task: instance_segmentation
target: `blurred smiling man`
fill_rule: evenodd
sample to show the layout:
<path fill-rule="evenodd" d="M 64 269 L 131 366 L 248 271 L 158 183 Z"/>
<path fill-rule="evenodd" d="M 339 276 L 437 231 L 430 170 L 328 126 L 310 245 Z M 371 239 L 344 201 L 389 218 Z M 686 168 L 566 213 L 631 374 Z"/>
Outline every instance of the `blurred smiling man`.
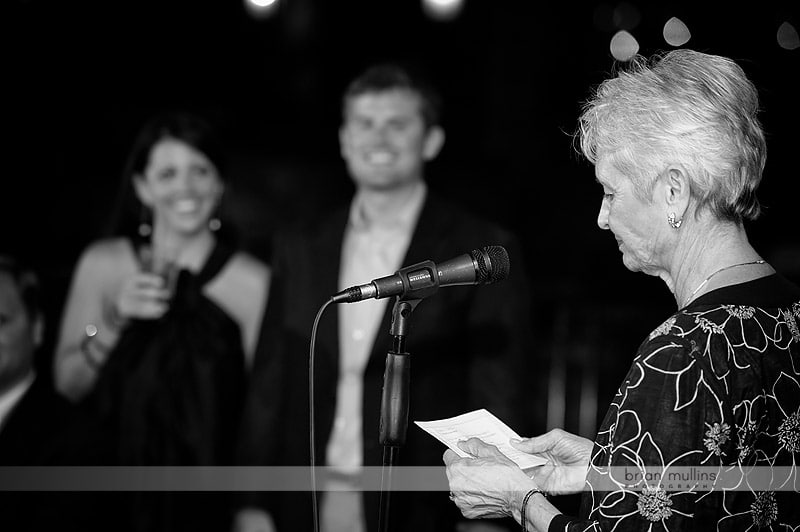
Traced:
<path fill-rule="evenodd" d="M 273 252 L 274 278 L 267 319 L 272 341 L 269 359 L 256 362 L 244 442 L 246 463 L 257 465 L 308 465 L 308 376 L 307 353 L 310 327 L 321 304 L 339 290 L 390 274 L 401 267 L 427 260 L 446 260 L 487 245 L 505 245 L 515 266 L 511 278 L 497 285 L 443 290 L 420 304 L 413 318 L 408 348 L 413 356 L 409 414 L 414 420 L 450 417 L 478 408 L 488 408 L 510 423 L 520 383 L 519 363 L 528 351 L 528 289 L 515 238 L 507 231 L 434 194 L 425 183 L 425 165 L 438 156 L 446 136 L 440 122 L 438 94 L 409 71 L 395 65 L 377 65 L 365 71 L 348 86 L 342 101 L 343 122 L 339 130 L 340 151 L 356 192 L 350 203 L 276 237 Z M 392 307 L 388 299 L 373 299 L 332 308 L 320 324 L 316 342 L 315 385 L 317 401 L 314 406 L 318 463 L 335 472 L 321 487 L 319 518 L 324 532 L 372 531 L 377 528 L 380 492 L 363 490 L 362 466 L 381 467 L 383 451 L 378 435 L 385 355 L 391 348 L 389 329 Z M 391 531 L 453 531 L 460 516 L 450 507 L 446 493 L 428 491 L 421 485 L 418 491 L 392 493 Z M 270 511 L 278 530 L 309 530 L 312 524 L 311 498 L 309 493 L 287 493 L 272 499 Z M 439 466 L 440 443 L 412 425 L 399 455 L 399 466 Z M 239 518 L 240 530 L 265 530 L 269 519 L 261 519 L 261 528 L 247 525 Z"/>

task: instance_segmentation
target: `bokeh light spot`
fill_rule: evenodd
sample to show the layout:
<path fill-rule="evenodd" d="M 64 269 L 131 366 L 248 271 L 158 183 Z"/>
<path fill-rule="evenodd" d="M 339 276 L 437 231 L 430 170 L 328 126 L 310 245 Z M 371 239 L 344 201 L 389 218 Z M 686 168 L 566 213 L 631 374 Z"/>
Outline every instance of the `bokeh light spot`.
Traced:
<path fill-rule="evenodd" d="M 676 17 L 671 17 L 666 23 L 663 29 L 663 35 L 666 42 L 672 46 L 677 47 L 684 45 L 691 39 L 691 34 L 685 23 Z"/>
<path fill-rule="evenodd" d="M 438 20 L 450 20 L 456 17 L 462 10 L 464 2 L 463 0 L 422 0 L 422 6 L 425 13 L 431 18 Z"/>
<path fill-rule="evenodd" d="M 639 44 L 635 38 L 628 32 L 624 30 L 620 30 L 611 38 L 610 49 L 612 55 L 616 60 L 623 61 L 629 61 L 639 50 Z"/>
<path fill-rule="evenodd" d="M 275 10 L 276 12 L 280 0 L 244 0 L 245 6 L 250 15 L 256 18 L 265 18 L 271 15 Z"/>
<path fill-rule="evenodd" d="M 800 37 L 797 30 L 795 29 L 793 25 L 788 22 L 783 22 L 779 28 L 777 34 L 777 40 L 780 47 L 789 50 L 794 50 L 800 48 Z"/>
<path fill-rule="evenodd" d="M 616 28 L 624 30 L 631 30 L 637 27 L 641 20 L 641 13 L 637 7 L 627 2 L 620 2 L 614 10 L 613 17 L 614 24 Z"/>

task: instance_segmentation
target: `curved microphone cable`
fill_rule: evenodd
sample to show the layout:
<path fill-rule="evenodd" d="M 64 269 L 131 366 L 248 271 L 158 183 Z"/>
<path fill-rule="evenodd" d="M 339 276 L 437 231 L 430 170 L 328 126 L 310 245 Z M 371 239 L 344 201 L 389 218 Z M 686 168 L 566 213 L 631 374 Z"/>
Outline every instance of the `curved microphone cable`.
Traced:
<path fill-rule="evenodd" d="M 315 318 L 312 329 L 309 351 L 309 421 L 310 455 L 311 489 L 312 502 L 313 526 L 314 532 L 319 532 L 319 523 L 316 482 L 315 463 L 315 430 L 314 407 L 314 375 L 315 347 L 317 330 L 320 319 L 327 307 L 335 301 L 332 297 L 322 305 Z"/>

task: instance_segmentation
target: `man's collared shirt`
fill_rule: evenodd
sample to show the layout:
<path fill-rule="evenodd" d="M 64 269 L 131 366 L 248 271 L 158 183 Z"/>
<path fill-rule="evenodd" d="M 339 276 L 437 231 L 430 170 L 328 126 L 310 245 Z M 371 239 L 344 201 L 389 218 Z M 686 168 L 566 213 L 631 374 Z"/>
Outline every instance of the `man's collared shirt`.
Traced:
<path fill-rule="evenodd" d="M 340 355 L 336 410 L 332 435 L 327 447 L 327 465 L 341 469 L 343 473 L 354 472 L 363 462 L 362 435 L 362 400 L 363 374 L 377 334 L 385 331 L 378 331 L 389 299 L 370 299 L 361 302 L 340 306 L 339 333 Z M 340 289 L 365 283 L 373 279 L 389 275 L 401 267 L 427 193 L 427 186 L 420 181 L 403 206 L 389 215 L 367 219 L 362 196 L 357 194 L 351 205 L 350 216 L 343 243 L 339 283 Z M 366 420 L 374 425 L 373 430 L 378 431 L 378 420 Z"/>
<path fill-rule="evenodd" d="M 33 383 L 35 377 L 33 372 L 31 372 L 23 379 L 18 382 L 10 389 L 0 396 L 0 429 L 1 431 L 7 418 L 13 410 L 14 408 Z"/>

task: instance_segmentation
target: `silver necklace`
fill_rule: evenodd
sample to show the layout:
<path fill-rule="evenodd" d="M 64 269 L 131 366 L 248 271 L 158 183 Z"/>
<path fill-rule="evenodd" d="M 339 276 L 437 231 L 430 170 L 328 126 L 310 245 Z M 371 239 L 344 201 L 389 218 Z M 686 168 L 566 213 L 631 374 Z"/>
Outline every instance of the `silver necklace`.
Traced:
<path fill-rule="evenodd" d="M 701 289 L 715 276 L 720 273 L 733 268 L 738 267 L 749 265 L 763 264 L 766 262 L 763 260 L 755 260 L 757 261 L 752 261 L 734 264 L 719 269 L 713 272 L 704 279 L 694 290 L 687 299 L 684 305 L 688 304 Z"/>

